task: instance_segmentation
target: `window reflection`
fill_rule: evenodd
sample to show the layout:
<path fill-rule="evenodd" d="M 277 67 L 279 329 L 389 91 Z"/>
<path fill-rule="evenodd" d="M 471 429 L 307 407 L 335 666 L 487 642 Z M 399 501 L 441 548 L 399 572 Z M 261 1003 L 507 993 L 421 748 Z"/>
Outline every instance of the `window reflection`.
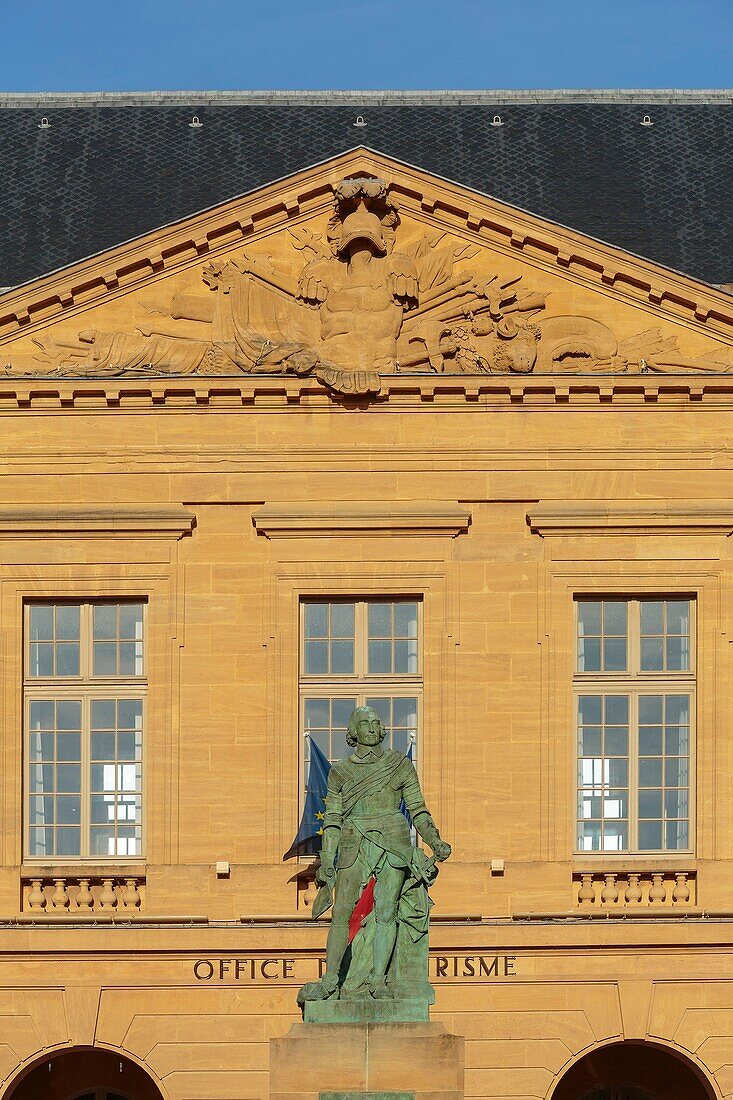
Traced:
<path fill-rule="evenodd" d="M 679 851 L 691 847 L 690 761 L 691 749 L 691 600 L 667 598 L 633 600 L 585 599 L 577 600 L 577 740 L 578 761 L 577 846 L 580 851 Z"/>
<path fill-rule="evenodd" d="M 141 601 L 101 602 L 87 603 L 29 603 L 27 610 L 26 692 L 26 775 L 27 851 L 29 858 L 130 857 L 142 855 L 143 701 L 139 682 L 144 670 L 144 605 Z M 75 678 L 74 697 L 68 697 L 68 678 Z M 104 685 L 94 682 L 104 676 Z"/>
<path fill-rule="evenodd" d="M 354 706 L 369 705 L 378 712 L 387 732 L 385 747 L 416 755 L 421 688 L 420 673 L 420 603 L 415 599 L 373 598 L 366 600 L 305 601 L 303 606 L 301 652 L 301 720 L 304 737 L 304 788 L 307 781 L 311 744 L 316 744 L 331 761 L 348 756 L 352 750 L 346 743 L 346 727 Z"/>

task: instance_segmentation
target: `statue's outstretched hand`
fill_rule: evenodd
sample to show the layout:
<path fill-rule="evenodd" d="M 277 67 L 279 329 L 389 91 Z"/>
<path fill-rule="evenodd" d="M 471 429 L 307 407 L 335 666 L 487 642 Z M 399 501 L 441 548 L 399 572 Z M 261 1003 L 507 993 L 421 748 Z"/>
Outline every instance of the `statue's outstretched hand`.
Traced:
<path fill-rule="evenodd" d="M 433 846 L 433 853 L 437 861 L 442 862 L 448 859 L 452 851 L 451 845 L 442 839 L 437 839 Z"/>
<path fill-rule="evenodd" d="M 322 886 L 328 884 L 333 885 L 335 881 L 335 877 L 336 873 L 334 865 L 332 862 L 321 863 L 316 872 L 315 878 L 317 885 Z"/>

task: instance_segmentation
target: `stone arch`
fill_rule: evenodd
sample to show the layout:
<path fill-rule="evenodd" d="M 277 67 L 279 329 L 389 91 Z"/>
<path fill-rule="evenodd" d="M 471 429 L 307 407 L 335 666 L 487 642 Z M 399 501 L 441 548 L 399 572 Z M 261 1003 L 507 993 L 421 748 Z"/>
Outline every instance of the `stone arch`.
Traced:
<path fill-rule="evenodd" d="M 150 1071 L 138 1061 L 121 1052 L 99 1047 L 74 1047 L 57 1049 L 31 1061 L 16 1074 L 3 1093 L 2 1100 L 37 1100 L 41 1095 L 46 1100 L 85 1100 L 89 1097 L 101 1100 L 166 1100 L 163 1090 Z"/>
<path fill-rule="evenodd" d="M 608 1043 L 594 1047 L 580 1055 L 558 1078 L 551 1093 L 551 1100 L 718 1100 L 720 1094 L 704 1069 L 687 1054 L 669 1045 L 641 1040 L 627 1040 Z"/>

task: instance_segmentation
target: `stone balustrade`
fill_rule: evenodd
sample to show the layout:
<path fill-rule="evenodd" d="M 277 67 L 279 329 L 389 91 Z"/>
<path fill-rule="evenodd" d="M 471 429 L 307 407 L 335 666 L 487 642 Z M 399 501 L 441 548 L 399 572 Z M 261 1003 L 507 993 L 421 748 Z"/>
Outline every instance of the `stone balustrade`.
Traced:
<path fill-rule="evenodd" d="M 127 913 L 132 914 L 145 909 L 145 876 L 96 875 L 87 877 L 43 876 L 34 877 L 30 876 L 22 878 L 22 912 L 55 914 Z"/>
<path fill-rule="evenodd" d="M 622 869 L 611 871 L 579 871 L 573 873 L 573 882 L 576 905 L 581 909 L 608 908 L 632 909 L 636 907 L 688 907 L 696 905 L 696 873 L 692 871 L 633 871 Z"/>

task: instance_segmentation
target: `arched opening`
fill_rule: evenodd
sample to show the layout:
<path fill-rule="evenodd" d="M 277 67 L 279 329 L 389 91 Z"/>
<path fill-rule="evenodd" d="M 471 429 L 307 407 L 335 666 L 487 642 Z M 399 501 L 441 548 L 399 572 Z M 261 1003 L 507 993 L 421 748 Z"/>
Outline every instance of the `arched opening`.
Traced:
<path fill-rule="evenodd" d="M 598 1048 L 587 1054 L 568 1070 L 554 1091 L 552 1100 L 713 1100 L 713 1093 L 692 1063 L 668 1049 L 645 1042 L 626 1041 Z"/>
<path fill-rule="evenodd" d="M 104 1050 L 78 1048 L 51 1055 L 25 1073 L 8 1093 L 6 1100 L 68 1100 L 162 1100 L 161 1093 L 148 1075 L 136 1064 L 123 1056 Z"/>

